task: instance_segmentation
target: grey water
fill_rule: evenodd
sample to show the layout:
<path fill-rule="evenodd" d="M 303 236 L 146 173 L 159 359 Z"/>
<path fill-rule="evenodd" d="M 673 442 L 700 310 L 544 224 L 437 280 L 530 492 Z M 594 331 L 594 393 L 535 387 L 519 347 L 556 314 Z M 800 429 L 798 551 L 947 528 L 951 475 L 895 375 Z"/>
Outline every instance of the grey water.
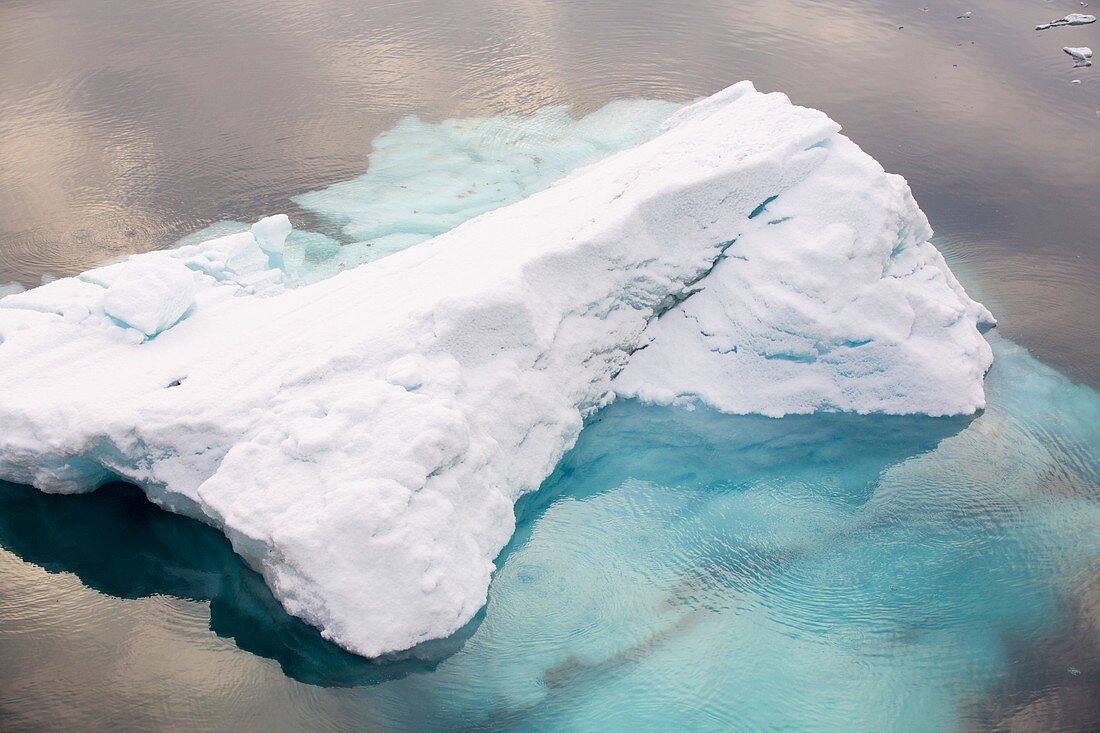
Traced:
<path fill-rule="evenodd" d="M 1094 69 L 1076 68 L 1060 49 L 1100 42 L 1100 24 L 1035 32 L 1034 25 L 1081 9 L 1069 0 L 893 1 L 626 2 L 622 0 L 490 2 L 24 2 L 0 4 L 0 284 L 74 274 L 109 259 L 165 246 L 206 225 L 286 210 L 297 224 L 322 232 L 326 226 L 291 198 L 357 177 L 366 170 L 372 141 L 409 113 L 431 120 L 527 113 L 566 103 L 579 115 L 627 97 L 685 101 L 744 78 L 826 112 L 889 170 L 906 176 L 959 277 L 1000 319 L 988 411 L 974 421 L 833 417 L 775 421 L 670 412 L 623 403 L 599 417 L 545 487 L 520 505 L 520 532 L 506 551 L 485 612 L 458 636 L 408 658 L 372 664 L 338 651 L 281 610 L 216 532 L 154 509 L 132 488 L 117 485 L 80 497 L 46 497 L 26 487 L 0 485 L 0 730 L 1040 730 L 1100 730 L 1100 397 L 1100 221 L 1100 91 Z"/>

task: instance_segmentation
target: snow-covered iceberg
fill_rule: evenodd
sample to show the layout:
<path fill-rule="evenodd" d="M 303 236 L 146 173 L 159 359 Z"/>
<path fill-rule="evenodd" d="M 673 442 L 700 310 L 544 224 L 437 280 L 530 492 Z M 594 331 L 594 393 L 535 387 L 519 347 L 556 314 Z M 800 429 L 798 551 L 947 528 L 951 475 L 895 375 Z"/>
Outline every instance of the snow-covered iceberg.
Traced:
<path fill-rule="evenodd" d="M 977 327 L 989 314 L 966 296 L 930 243 L 927 224 L 901 179 L 886 174 L 824 115 L 741 82 L 670 117 L 661 136 L 570 175 L 546 190 L 477 218 L 422 244 L 308 286 L 284 288 L 281 264 L 290 222 L 273 216 L 242 232 L 168 252 L 151 253 L 0 300 L 0 477 L 54 492 L 88 491 L 114 475 L 138 483 L 155 503 L 219 526 L 286 607 L 342 646 L 368 657 L 402 649 L 458 630 L 484 604 L 494 559 L 514 531 L 514 500 L 537 487 L 577 438 L 585 418 L 621 392 L 665 400 L 694 396 L 725 410 L 776 413 L 821 409 L 958 414 L 983 407 L 982 377 L 992 355 Z"/>

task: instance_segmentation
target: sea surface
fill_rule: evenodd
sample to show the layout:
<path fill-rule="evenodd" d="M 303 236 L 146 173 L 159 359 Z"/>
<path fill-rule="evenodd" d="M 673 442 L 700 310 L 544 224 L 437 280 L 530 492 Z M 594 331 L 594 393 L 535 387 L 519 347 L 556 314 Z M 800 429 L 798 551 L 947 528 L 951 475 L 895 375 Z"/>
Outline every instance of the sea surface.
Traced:
<path fill-rule="evenodd" d="M 332 210 L 342 195 L 365 197 L 426 180 L 378 161 L 385 144 L 436 145 L 443 137 L 480 160 L 523 143 L 562 172 L 646 136 L 666 109 L 745 78 L 826 112 L 889 170 L 904 175 L 937 231 L 937 243 L 966 287 L 998 316 L 987 410 L 974 420 L 816 415 L 776 420 L 619 403 L 597 414 L 544 488 L 519 503 L 519 532 L 501 557 L 486 609 L 463 632 L 401 658 L 372 663 L 341 652 L 283 611 L 216 530 L 156 509 L 132 486 L 112 485 L 82 496 L 47 496 L 23 486 L 0 484 L 0 730 L 223 731 L 571 730 L 1100 731 L 1100 103 L 1097 71 L 1075 67 L 1062 46 L 1100 46 L 1100 24 L 1035 32 L 1034 25 L 1082 9 L 1077 0 L 660 2 L 612 0 L 375 2 L 0 0 L 0 282 L 36 283 L 279 211 L 333 245 L 396 246 L 457 221 L 414 218 L 406 201 L 366 213 L 388 223 L 376 231 Z M 618 101 L 605 118 L 599 146 L 578 152 L 576 120 Z M 503 200 L 546 182 L 536 178 L 493 183 Z M 458 166 L 446 183 L 485 182 L 485 171 Z"/>

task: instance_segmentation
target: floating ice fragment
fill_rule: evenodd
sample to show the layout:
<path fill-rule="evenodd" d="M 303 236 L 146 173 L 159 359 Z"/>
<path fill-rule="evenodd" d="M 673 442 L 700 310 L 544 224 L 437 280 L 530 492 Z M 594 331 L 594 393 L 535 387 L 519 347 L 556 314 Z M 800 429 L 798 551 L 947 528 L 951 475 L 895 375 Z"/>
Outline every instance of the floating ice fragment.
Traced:
<path fill-rule="evenodd" d="M 988 310 L 968 298 L 929 241 L 932 232 L 902 179 L 888 174 L 849 140 L 839 136 L 830 142 L 830 154 L 815 172 L 767 202 L 768 215 L 749 222 L 706 280 L 706 286 L 648 326 L 653 343 L 636 353 L 615 381 L 620 394 L 657 402 L 701 401 L 726 413 L 790 414 L 830 411 L 945 414 L 974 411 L 985 405 L 980 376 L 991 363 L 987 346 L 973 339 L 973 325 L 994 322 Z M 946 394 L 954 395 L 950 406 L 942 401 Z M 842 281 L 851 287 L 832 287 Z"/>
<path fill-rule="evenodd" d="M 1042 30 L 1054 27 L 1081 25 L 1093 23 L 1097 20 L 1097 16 L 1077 13 L 1071 13 L 1059 19 L 1053 20 L 1047 23 L 1035 26 L 1035 30 Z"/>
<path fill-rule="evenodd" d="M 1086 67 L 1092 64 L 1091 59 L 1093 55 L 1092 49 L 1088 47 L 1064 47 L 1063 51 L 1074 59 L 1074 67 Z"/>
<path fill-rule="evenodd" d="M 6 296 L 24 292 L 25 288 L 19 283 L 14 281 L 6 284 L 0 284 L 0 299 Z"/>

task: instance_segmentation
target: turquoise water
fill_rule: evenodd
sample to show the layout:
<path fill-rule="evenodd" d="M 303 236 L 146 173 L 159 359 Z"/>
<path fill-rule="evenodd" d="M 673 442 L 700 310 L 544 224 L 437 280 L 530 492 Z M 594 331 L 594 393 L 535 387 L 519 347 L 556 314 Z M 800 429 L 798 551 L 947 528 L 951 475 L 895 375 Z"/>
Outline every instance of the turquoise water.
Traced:
<path fill-rule="evenodd" d="M 1072 706 L 1074 690 L 1093 702 L 1100 671 L 1097 637 L 1066 639 L 1096 609 L 1079 596 L 1100 563 L 1100 394 L 1063 378 L 1011 343 L 991 335 L 998 358 L 989 378 L 990 407 L 976 419 L 827 415 L 767 419 L 619 402 L 599 413 L 543 488 L 519 503 L 520 529 L 502 557 L 486 610 L 455 638 L 415 650 L 410 658 L 373 663 L 344 654 L 280 611 L 257 576 L 244 568 L 213 529 L 153 509 L 135 490 L 115 485 L 88 496 L 56 497 L 9 485 L 0 490 L 0 544 L 27 562 L 53 573 L 71 573 L 97 593 L 129 600 L 150 596 L 188 601 L 188 615 L 173 617 L 169 635 L 187 639 L 216 635 L 224 641 L 186 711 L 196 730 L 234 727 L 242 709 L 203 706 L 204 693 L 222 699 L 227 689 L 288 695 L 333 730 L 744 730 L 943 731 L 982 726 L 1029 713 L 1044 689 L 1057 692 L 1062 723 L 1084 713 Z M 115 703 L 102 700 L 51 713 L 73 726 Z M 172 694 L 173 678 L 143 679 L 128 671 L 145 698 Z M 256 730 L 295 729 L 289 718 L 259 718 Z M 1014 704 L 1012 685 L 1027 677 L 1027 694 Z M 19 688 L 20 676 L 8 669 L 6 690 Z M 1035 649 L 1064 649 L 1045 659 Z M 270 675 L 272 660 L 286 676 Z"/>

